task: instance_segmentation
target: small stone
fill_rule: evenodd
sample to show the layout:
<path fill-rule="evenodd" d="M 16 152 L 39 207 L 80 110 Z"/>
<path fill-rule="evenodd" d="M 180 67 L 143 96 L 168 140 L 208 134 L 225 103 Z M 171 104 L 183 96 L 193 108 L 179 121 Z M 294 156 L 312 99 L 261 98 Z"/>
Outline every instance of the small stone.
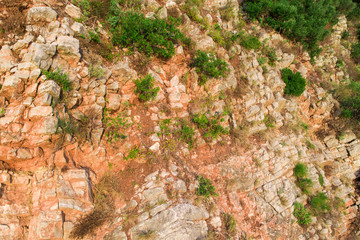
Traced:
<path fill-rule="evenodd" d="M 52 9 L 49 7 L 34 7 L 30 9 L 27 16 L 29 22 L 31 23 L 44 22 L 48 22 L 55 21 L 57 17 L 57 13 Z"/>
<path fill-rule="evenodd" d="M 73 18 L 78 19 L 81 17 L 81 9 L 76 6 L 72 4 L 68 4 L 65 9 L 65 11 L 69 16 Z"/>
<path fill-rule="evenodd" d="M 60 86 L 54 81 L 52 80 L 48 80 L 39 85 L 38 92 L 39 95 L 43 94 L 48 93 L 54 97 L 54 98 L 58 99 L 60 96 L 61 90 Z"/>
<path fill-rule="evenodd" d="M 180 193 L 185 193 L 187 190 L 185 182 L 182 180 L 177 180 L 174 184 L 174 188 Z"/>

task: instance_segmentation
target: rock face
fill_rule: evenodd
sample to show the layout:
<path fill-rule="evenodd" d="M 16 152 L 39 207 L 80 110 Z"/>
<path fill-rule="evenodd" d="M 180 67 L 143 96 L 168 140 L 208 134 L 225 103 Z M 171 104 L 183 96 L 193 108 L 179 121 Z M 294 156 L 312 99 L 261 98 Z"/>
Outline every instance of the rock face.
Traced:
<path fill-rule="evenodd" d="M 218 38 L 185 15 L 182 5 L 174 1 L 160 2 L 149 0 L 141 8 L 147 17 L 154 17 L 157 9 L 159 18 L 176 15 L 183 17 L 180 29 L 195 42 L 194 48 L 214 53 L 228 63 L 230 72 L 225 78 L 209 79 L 203 87 L 198 85 L 198 71 L 188 64 L 194 54 L 181 44 L 176 44 L 176 55 L 165 61 L 153 57 L 147 67 L 138 55 L 126 56 L 131 51 L 114 47 L 111 53 L 118 58 L 111 63 L 94 54 L 90 44 L 85 44 L 89 31 L 96 31 L 103 41 L 111 36 L 99 22 L 88 27 L 87 22 L 79 23 L 70 18 L 83 18 L 81 9 L 69 2 L 35 0 L 27 11 L 27 27 L 24 36 L 8 34 L 10 40 L 1 39 L 0 66 L 0 239 L 70 239 L 73 230 L 79 227 L 91 231 L 84 239 L 126 240 L 131 239 L 266 239 L 346 239 L 351 234 L 360 234 L 350 228 L 350 223 L 358 216 L 359 202 L 353 183 L 360 166 L 360 141 L 351 129 L 344 129 L 335 134 L 332 128 L 338 119 L 332 115 L 340 104 L 321 86 L 322 78 L 338 82 L 350 77 L 346 70 L 335 66 L 340 55 L 344 57 L 350 52 L 341 45 L 341 33 L 347 29 L 346 18 L 341 16 L 330 38 L 330 43 L 312 65 L 309 55 L 273 32 L 251 23 L 246 34 L 257 35 L 267 47 L 275 49 L 276 59 L 273 65 L 259 61 L 265 57 L 262 51 L 248 50 L 236 43 L 227 50 L 220 46 Z M 331 212 L 313 215 L 311 223 L 305 228 L 299 225 L 294 215 L 294 205 L 297 201 L 312 210 L 311 200 L 318 192 L 324 192 L 332 208 Z M 207 1 L 203 10 L 209 14 L 200 17 L 211 26 L 215 24 L 227 31 L 237 32 L 238 18 L 226 22 L 220 15 L 226 5 L 232 2 L 234 14 L 239 10 L 237 1 Z M 281 72 L 284 67 L 302 73 L 309 83 L 301 97 L 285 96 Z M 140 79 L 147 74 L 154 76 L 154 87 L 160 88 L 156 98 L 145 103 L 138 100 L 133 79 Z M 307 166 L 307 181 L 313 182 L 307 192 L 303 191 L 293 169 L 298 162 Z M 86 218 L 94 211 L 107 218 L 86 226 Z M 58 70 L 67 74 L 47 79 L 43 72 Z M 195 123 L 194 114 L 208 118 Z M 64 88 L 64 83 L 71 83 L 71 90 Z M 204 197 L 199 189 L 209 192 Z M 200 176 L 211 181 L 202 182 Z"/>
<path fill-rule="evenodd" d="M 57 15 L 56 11 L 55 11 L 49 7 L 34 7 L 30 9 L 28 13 L 28 19 L 29 23 L 46 22 L 50 22 L 56 20 L 57 16 Z"/>
<path fill-rule="evenodd" d="M 192 239 L 194 240 L 204 238 L 207 236 L 207 225 L 205 221 L 210 216 L 207 212 L 195 206 L 188 204 L 180 204 L 161 212 L 154 216 L 150 219 L 143 222 L 137 225 L 130 230 L 132 239 L 134 239 L 140 234 L 149 231 L 153 231 L 156 239 Z"/>

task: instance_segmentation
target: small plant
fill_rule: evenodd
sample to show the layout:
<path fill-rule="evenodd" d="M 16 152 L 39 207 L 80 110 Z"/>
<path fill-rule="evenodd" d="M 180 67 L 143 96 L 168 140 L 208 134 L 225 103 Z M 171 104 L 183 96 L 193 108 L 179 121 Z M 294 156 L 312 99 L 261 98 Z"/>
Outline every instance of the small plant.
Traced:
<path fill-rule="evenodd" d="M 284 68 L 286 69 L 282 69 L 281 74 L 282 72 L 282 78 L 283 80 L 286 84 L 286 86 L 284 90 L 284 93 L 290 95 L 299 96 L 304 92 L 306 84 L 306 80 L 303 78 L 299 72 L 295 74 L 294 74 L 292 70 L 288 68 Z"/>
<path fill-rule="evenodd" d="M 113 142 L 117 142 L 120 139 L 126 139 L 127 136 L 119 132 L 122 130 L 126 129 L 131 126 L 131 125 L 125 117 L 120 117 L 122 116 L 118 115 L 114 117 L 110 117 L 108 110 L 105 107 L 103 114 L 103 122 L 105 129 L 105 135 L 109 143 Z"/>
<path fill-rule="evenodd" d="M 360 43 L 356 43 L 358 44 L 353 44 L 351 48 L 351 56 L 355 62 L 355 63 L 359 64 L 357 63 L 360 63 Z"/>
<path fill-rule="evenodd" d="M 260 66 L 261 65 L 262 65 L 267 62 L 266 58 L 265 57 L 261 57 L 257 59 L 257 60 Z"/>
<path fill-rule="evenodd" d="M 218 195 L 215 191 L 215 187 L 214 187 L 209 179 L 206 179 L 201 176 L 198 176 L 199 186 L 196 190 L 196 195 L 201 196 L 205 196 L 203 197 L 208 198 L 211 196 L 218 196 Z"/>
<path fill-rule="evenodd" d="M 350 35 L 348 31 L 344 30 L 341 35 L 341 39 L 346 40 L 348 39 Z"/>
<path fill-rule="evenodd" d="M 223 128 L 219 123 L 219 120 L 215 118 L 210 119 L 204 114 L 197 114 L 192 117 L 192 121 L 198 125 L 199 129 L 205 130 L 204 131 L 204 137 L 208 138 L 209 137 L 213 137 L 211 138 L 215 139 L 219 136 L 224 134 L 228 134 L 229 132 L 228 130 Z"/>
<path fill-rule="evenodd" d="M 155 232 L 152 230 L 145 230 L 147 231 L 142 231 L 137 235 L 137 239 L 142 240 L 149 240 L 154 239 L 155 235 Z"/>
<path fill-rule="evenodd" d="M 297 163 L 293 171 L 296 178 L 296 184 L 305 194 L 309 194 L 310 190 L 310 187 L 313 185 L 312 180 L 307 178 L 308 171 L 306 165 L 305 165 L 301 163 Z"/>
<path fill-rule="evenodd" d="M 262 45 L 262 44 L 259 39 L 255 36 L 251 35 L 244 35 L 241 40 L 240 43 L 243 47 L 249 50 L 254 49 L 256 51 L 260 49 Z"/>
<path fill-rule="evenodd" d="M 47 79 L 52 80 L 53 80 L 59 84 L 63 91 L 67 91 L 71 90 L 71 83 L 69 79 L 67 74 L 63 73 L 62 73 L 60 69 L 58 69 L 54 71 L 50 70 L 51 71 L 45 71 L 41 72 L 46 76 Z"/>
<path fill-rule="evenodd" d="M 189 148 L 192 149 L 194 144 L 194 138 L 193 138 L 195 134 L 194 129 L 186 124 L 187 123 L 183 122 L 181 123 L 181 127 L 179 131 L 180 135 L 180 139 L 188 144 Z"/>
<path fill-rule="evenodd" d="M 311 214 L 309 210 L 304 207 L 301 203 L 295 202 L 294 205 L 294 210 L 293 215 L 297 218 L 297 222 L 301 225 L 307 225 L 311 223 L 312 222 L 311 218 Z"/>
<path fill-rule="evenodd" d="M 346 208 L 346 204 L 344 200 L 338 197 L 335 197 L 334 202 L 333 200 L 333 205 L 336 210 L 340 211 L 344 211 Z"/>
<path fill-rule="evenodd" d="M 144 77 L 145 78 L 139 79 L 138 79 L 134 81 L 136 86 L 135 93 L 139 95 L 138 97 L 140 101 L 146 102 L 152 99 L 155 99 L 159 90 L 159 87 L 154 88 L 154 77 L 153 79 L 152 75 L 149 74 Z"/>
<path fill-rule="evenodd" d="M 199 85 L 204 85 L 207 81 L 209 77 L 212 78 L 226 77 L 230 71 L 226 62 L 221 59 L 215 57 L 212 53 L 208 54 L 202 51 L 198 50 L 195 55 L 194 62 L 193 60 L 192 66 L 196 68 L 196 71 L 200 74 L 199 79 Z"/>
<path fill-rule="evenodd" d="M 136 146 L 131 149 L 126 157 L 123 158 L 126 160 L 130 160 L 128 159 L 132 160 L 137 158 L 140 152 L 139 148 Z"/>
<path fill-rule="evenodd" d="M 226 230 L 229 236 L 234 236 L 236 233 L 237 232 L 236 227 L 236 221 L 234 217 L 230 214 L 228 213 L 224 213 L 223 215 L 223 219 L 225 227 Z"/>
<path fill-rule="evenodd" d="M 306 143 L 309 148 L 313 150 L 314 149 L 317 147 L 313 144 L 312 144 L 310 140 L 306 139 Z"/>
<path fill-rule="evenodd" d="M 274 128 L 275 126 L 275 118 L 270 115 L 266 115 L 263 121 L 264 122 L 266 127 L 269 128 Z"/>
<path fill-rule="evenodd" d="M 113 16 L 108 18 L 111 26 L 112 40 L 113 44 L 123 47 L 128 47 L 131 51 L 137 50 L 149 56 L 154 55 L 168 59 L 175 55 L 175 43 L 188 42 L 188 40 L 176 27 L 172 22 L 170 23 L 164 20 L 155 18 L 146 18 L 143 14 L 139 14 L 134 12 L 127 12 L 115 11 Z"/>
<path fill-rule="evenodd" d="M 319 174 L 319 178 L 318 176 L 319 183 L 323 188 L 324 185 L 324 178 L 322 174 L 320 172 Z"/>
<path fill-rule="evenodd" d="M 101 67 L 99 63 L 94 65 L 91 64 L 89 68 L 89 71 L 90 77 L 93 77 L 98 79 L 104 76 L 105 72 L 105 70 Z"/>
<path fill-rule="evenodd" d="M 234 8 L 233 3 L 230 1 L 228 1 L 225 6 L 220 8 L 219 11 L 222 19 L 226 21 L 229 21 L 235 17 Z"/>
<path fill-rule="evenodd" d="M 170 126 L 172 121 L 170 120 L 172 119 L 163 119 L 165 120 L 161 120 L 159 124 L 160 128 L 160 133 L 158 135 L 168 136 L 172 133 L 171 132 Z"/>
<path fill-rule="evenodd" d="M 320 192 L 311 198 L 310 204 L 312 208 L 315 213 L 322 213 L 330 211 L 331 207 L 329 198 L 322 192 Z"/>
<path fill-rule="evenodd" d="M 100 37 L 98 33 L 97 32 L 89 31 L 90 42 L 100 43 Z"/>
<path fill-rule="evenodd" d="M 344 67 L 344 65 L 345 65 L 343 60 L 339 59 L 338 59 L 335 66 L 340 69 Z"/>

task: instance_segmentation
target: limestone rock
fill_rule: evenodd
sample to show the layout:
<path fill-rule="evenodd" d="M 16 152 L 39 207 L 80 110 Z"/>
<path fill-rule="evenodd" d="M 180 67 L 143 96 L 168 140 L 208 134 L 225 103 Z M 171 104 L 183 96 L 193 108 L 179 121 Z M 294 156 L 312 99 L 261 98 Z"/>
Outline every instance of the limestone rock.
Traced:
<path fill-rule="evenodd" d="M 32 60 L 40 69 L 47 70 L 49 69 L 52 63 L 52 57 L 55 55 L 56 51 L 56 46 L 53 44 L 42 44 L 34 43 L 30 46 L 29 51 L 34 53 L 33 54 Z"/>
<path fill-rule="evenodd" d="M 55 21 L 57 17 L 57 13 L 52 9 L 49 7 L 34 7 L 30 9 L 27 16 L 29 23 L 46 22 L 48 22 Z"/>
<path fill-rule="evenodd" d="M 68 57 L 70 58 L 78 61 L 79 60 L 81 56 L 79 50 L 79 40 L 75 38 L 68 36 L 59 36 L 57 40 L 57 49 L 60 55 L 64 57 Z"/>
<path fill-rule="evenodd" d="M 187 239 L 192 240 L 201 239 L 206 237 L 208 229 L 205 220 L 209 218 L 209 214 L 204 210 L 198 207 L 194 206 L 190 204 L 179 204 L 159 213 L 153 217 L 146 220 L 140 223 L 134 227 L 130 229 L 130 234 L 132 239 L 136 239 L 140 232 L 153 231 L 155 239 L 162 240 L 172 239 L 176 240 Z"/>
<path fill-rule="evenodd" d="M 14 66 L 14 62 L 15 60 L 11 50 L 9 46 L 7 45 L 3 45 L 0 51 L 0 74 L 2 74 L 6 72 L 10 71 L 10 69 Z"/>
<path fill-rule="evenodd" d="M 6 77 L 1 90 L 1 95 L 6 97 L 8 98 L 17 97 L 24 89 L 24 84 L 22 80 L 21 79 L 14 76 L 8 76 L 10 77 Z"/>
<path fill-rule="evenodd" d="M 53 97 L 58 99 L 60 96 L 61 90 L 60 86 L 54 81 L 52 80 L 48 80 L 39 85 L 38 92 L 39 95 L 47 93 L 53 96 Z"/>
<path fill-rule="evenodd" d="M 76 6 L 72 4 L 68 4 L 65 9 L 65 11 L 69 16 L 73 18 L 77 18 L 77 19 L 81 17 L 81 9 Z"/>

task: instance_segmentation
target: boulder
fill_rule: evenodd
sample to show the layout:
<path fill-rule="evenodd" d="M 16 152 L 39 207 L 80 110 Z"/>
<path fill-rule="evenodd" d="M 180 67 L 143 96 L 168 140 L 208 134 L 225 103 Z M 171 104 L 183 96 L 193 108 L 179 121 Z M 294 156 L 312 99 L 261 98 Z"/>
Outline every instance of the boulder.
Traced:
<path fill-rule="evenodd" d="M 23 92 L 24 88 L 24 84 L 22 80 L 21 79 L 14 76 L 8 76 L 10 77 L 6 77 L 1 90 L 1 95 L 6 97 L 7 98 L 17 97 L 19 94 Z"/>
<path fill-rule="evenodd" d="M 40 69 L 44 70 L 48 70 L 50 67 L 52 63 L 52 57 L 55 55 L 56 51 L 56 46 L 53 44 L 42 44 L 34 43 L 30 46 L 29 51 L 33 52 L 32 60 Z"/>
<path fill-rule="evenodd" d="M 10 71 L 10 69 L 14 66 L 14 62 L 15 60 L 11 50 L 9 46 L 7 45 L 3 45 L 0 51 L 0 74 L 2 74 L 6 72 Z"/>
<path fill-rule="evenodd" d="M 81 9 L 78 7 L 72 4 L 68 4 L 65 9 L 65 11 L 70 17 L 75 18 L 80 18 L 81 16 Z"/>
<path fill-rule="evenodd" d="M 61 90 L 60 86 L 54 81 L 52 80 L 48 80 L 44 82 L 38 87 L 38 94 L 41 95 L 47 93 L 48 93 L 54 97 L 55 98 L 59 98 L 60 96 Z"/>
<path fill-rule="evenodd" d="M 29 23 L 32 24 L 39 22 L 51 22 L 56 20 L 57 19 L 57 15 L 56 11 L 55 11 L 49 7 L 34 7 L 29 10 L 27 17 Z"/>
<path fill-rule="evenodd" d="M 78 39 L 68 36 L 59 36 L 57 40 L 57 48 L 59 55 L 65 58 L 69 58 L 73 60 L 77 61 L 79 60 L 81 56 L 79 50 L 80 45 Z"/>

